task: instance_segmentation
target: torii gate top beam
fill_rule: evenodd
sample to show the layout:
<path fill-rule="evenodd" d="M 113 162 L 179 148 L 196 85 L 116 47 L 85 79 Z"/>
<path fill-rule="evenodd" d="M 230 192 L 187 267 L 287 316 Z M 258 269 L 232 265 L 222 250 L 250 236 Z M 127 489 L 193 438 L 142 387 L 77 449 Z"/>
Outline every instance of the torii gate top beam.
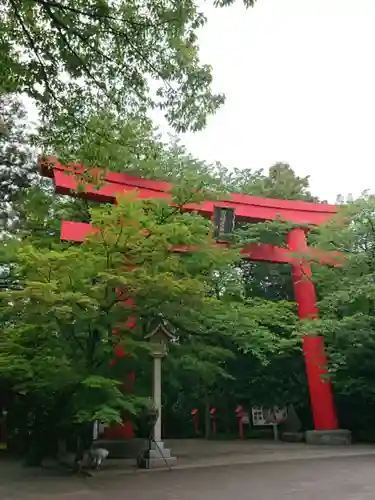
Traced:
<path fill-rule="evenodd" d="M 278 218 L 300 225 L 320 225 L 329 220 L 337 211 L 337 207 L 332 205 L 263 198 L 239 194 L 230 194 L 224 201 L 209 201 L 198 204 L 187 204 L 183 207 L 188 211 L 195 211 L 203 216 L 212 218 L 215 208 L 230 208 L 234 210 L 236 219 L 242 222 L 254 222 L 272 220 Z M 125 174 L 109 172 L 106 176 L 105 181 L 100 188 L 88 185 L 80 196 L 101 203 L 114 203 L 118 194 L 129 191 L 136 191 L 139 198 L 159 198 L 170 199 L 173 186 L 167 182 L 157 181 L 139 178 Z M 54 180 L 55 190 L 58 194 L 70 195 L 77 190 L 78 184 L 77 180 L 72 173 L 72 167 L 77 172 L 84 170 L 81 165 L 64 166 L 53 157 L 38 161 L 41 174 Z M 241 252 L 242 257 L 250 260 L 293 264 L 302 261 L 295 253 L 295 249 L 283 248 L 267 244 L 253 244 L 244 247 Z M 95 229 L 90 224 L 70 221 L 61 221 L 61 240 L 81 242 Z M 327 265 L 341 265 L 342 259 L 338 252 L 323 252 L 305 247 L 303 253 L 307 253 L 311 259 Z M 175 251 L 187 251 L 182 248 L 176 248 Z"/>
<path fill-rule="evenodd" d="M 209 201 L 198 204 L 185 204 L 186 211 L 196 211 L 205 217 L 212 217 L 215 207 L 235 209 L 236 219 L 246 222 L 272 220 L 279 218 L 299 225 L 319 225 L 328 221 L 338 211 L 335 205 L 309 203 L 301 201 L 284 200 L 256 197 L 234 193 L 228 195 L 223 201 Z M 99 189 L 93 186 L 88 185 L 83 196 L 88 199 L 102 203 L 114 203 L 117 194 L 129 191 L 138 191 L 138 198 L 170 198 L 173 185 L 166 182 L 144 179 L 121 173 L 109 172 L 106 176 L 104 184 Z M 62 165 L 54 158 L 48 158 L 38 162 L 41 174 L 54 179 L 56 193 L 69 195 L 77 188 L 77 183 L 73 175 L 65 175 L 70 171 L 69 167 Z"/>

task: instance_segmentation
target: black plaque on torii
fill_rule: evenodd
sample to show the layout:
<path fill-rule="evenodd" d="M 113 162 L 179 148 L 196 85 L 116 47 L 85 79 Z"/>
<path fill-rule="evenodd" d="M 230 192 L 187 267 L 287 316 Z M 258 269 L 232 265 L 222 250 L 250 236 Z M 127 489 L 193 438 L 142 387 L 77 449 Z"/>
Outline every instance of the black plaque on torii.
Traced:
<path fill-rule="evenodd" d="M 223 207 L 214 207 L 214 217 L 213 215 L 214 229 L 213 234 L 214 238 L 220 240 L 220 239 L 225 240 L 227 235 L 229 236 L 234 230 L 235 220 L 235 210 L 231 208 Z"/>

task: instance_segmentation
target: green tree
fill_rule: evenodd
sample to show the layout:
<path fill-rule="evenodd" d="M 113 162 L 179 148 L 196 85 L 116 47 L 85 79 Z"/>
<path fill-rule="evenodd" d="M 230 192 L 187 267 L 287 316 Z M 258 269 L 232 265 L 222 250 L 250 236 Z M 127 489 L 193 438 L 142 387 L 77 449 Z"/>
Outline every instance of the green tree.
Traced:
<path fill-rule="evenodd" d="M 374 438 L 372 422 L 375 409 L 375 395 L 374 390 L 375 372 L 373 368 L 375 356 L 374 330 L 375 320 L 374 284 L 375 268 L 374 250 L 375 246 L 375 201 L 373 196 L 367 195 L 343 207 L 338 216 L 327 225 L 311 235 L 312 242 L 322 249 L 342 252 L 345 257 L 344 265 L 332 268 L 323 268 L 317 265 L 314 271 L 319 297 L 321 320 L 311 325 L 312 331 L 324 335 L 329 347 L 330 366 L 339 408 L 341 423 L 354 431 L 357 437 Z"/>
<path fill-rule="evenodd" d="M 18 97 L 12 93 L 5 95 L 0 95 L 0 231 L 8 230 L 10 225 L 14 225 L 17 221 L 18 216 L 15 204 L 19 199 L 22 190 L 31 186 L 36 177 L 35 158 L 35 154 L 32 147 L 32 131 L 27 119 L 27 114 Z"/>
<path fill-rule="evenodd" d="M 193 401 L 208 396 L 207 400 L 214 405 L 236 393 L 236 398 L 259 401 L 260 396 L 257 388 L 267 383 L 267 402 L 272 399 L 280 401 L 280 373 L 284 374 L 286 380 L 292 377 L 286 369 L 296 361 L 295 367 L 302 362 L 302 357 L 297 347 L 281 341 L 290 338 L 289 327 L 296 319 L 293 307 L 283 301 L 292 297 L 286 294 L 282 281 L 277 288 L 275 277 L 266 266 L 259 268 L 254 263 L 242 264 L 242 272 L 236 274 L 237 262 L 224 268 L 217 280 L 219 266 L 215 268 L 215 280 L 211 280 L 206 292 L 211 301 L 199 311 L 189 309 L 178 303 L 176 310 L 163 313 L 185 334 L 181 343 L 181 347 L 167 363 L 168 380 L 177 380 L 178 385 L 186 390 L 193 385 L 197 389 Z M 199 187 L 202 198 L 221 195 L 229 190 L 248 192 L 250 184 L 245 185 L 240 178 L 236 184 L 226 169 L 218 165 L 209 165 L 194 158 L 174 139 L 168 145 L 162 141 L 149 120 L 121 118 L 107 112 L 90 116 L 90 126 L 71 130 L 63 123 L 55 122 L 54 136 L 55 144 L 59 143 L 62 157 L 83 162 L 88 165 L 105 165 L 112 169 L 149 177 L 169 180 L 177 184 L 180 199 L 185 202 L 191 198 L 193 187 Z M 79 198 L 79 193 L 73 193 L 78 197 L 72 200 L 53 197 L 37 188 L 28 192 L 18 205 L 24 220 L 24 233 L 37 239 L 38 248 L 42 243 L 48 249 L 52 239 L 56 245 L 59 240 L 59 219 L 91 220 L 90 204 Z M 283 245 L 287 225 L 263 224 L 249 226 L 238 242 L 256 242 L 263 241 Z M 13 263 L 8 268 L 15 287 L 20 287 L 20 278 L 17 265 Z M 273 318 L 286 316 L 290 319 L 273 326 L 263 316 L 267 310 Z M 288 401 L 295 400 L 296 392 L 292 387 Z M 262 173 L 254 173 L 254 184 L 261 176 L 267 177 Z M 92 128 L 102 131 L 99 135 L 92 135 Z M 268 301 L 276 298 L 281 301 L 278 305 Z M 280 198 L 288 196 L 279 187 Z M 173 391 L 171 387 L 167 394 L 173 400 Z M 222 309 L 224 298 L 227 309 L 224 314 Z M 258 318 L 254 324 L 249 319 L 249 313 L 251 318 Z M 289 282 L 289 270 L 286 266 L 287 278 Z M 280 312 L 271 315 L 271 310 Z M 249 380 L 258 381 L 250 385 Z M 109 143 L 107 136 L 113 137 Z M 258 191 L 250 194 L 262 194 Z M 282 186 L 289 183 L 278 183 Z"/>
<path fill-rule="evenodd" d="M 163 110 L 167 119 L 177 130 L 200 129 L 205 125 L 207 114 L 212 114 L 223 101 L 223 96 L 213 94 L 211 90 L 212 75 L 210 66 L 200 63 L 198 54 L 197 31 L 206 21 L 196 1 L 157 0 L 151 4 L 145 1 L 119 0 L 112 2 L 105 0 L 74 1 L 34 0 L 8 0 L 1 6 L 1 91 L 25 92 L 35 100 L 43 114 L 48 117 L 60 114 L 73 117 L 78 124 L 86 114 L 88 109 L 111 109 L 122 114 L 127 110 L 145 114 L 148 109 L 157 107 Z M 245 1 L 247 7 L 254 2 Z M 229 2 L 217 2 L 218 6 Z"/>
<path fill-rule="evenodd" d="M 299 178 L 289 166 L 281 164 L 271 167 L 270 172 L 232 171 L 220 165 L 211 165 L 193 158 L 180 143 L 172 138 L 171 143 L 164 144 L 150 122 L 143 121 L 140 127 L 135 121 L 131 124 L 127 120 L 106 114 L 92 117 L 98 130 L 107 131 L 116 130 L 117 134 L 109 150 L 107 141 L 92 136 L 85 130 L 79 138 L 69 140 L 64 137 L 61 150 L 62 156 L 72 159 L 84 158 L 86 164 L 109 165 L 110 170 L 118 170 L 145 177 L 167 180 L 186 186 L 198 186 L 220 196 L 232 191 L 253 195 L 316 201 L 309 191 L 307 178 Z M 269 354 L 270 363 L 265 367 L 263 362 L 245 353 L 243 362 L 236 363 L 240 352 L 233 344 L 229 348 L 217 334 L 213 334 L 213 343 L 217 348 L 225 349 L 228 359 L 235 356 L 229 371 L 225 371 L 228 382 L 226 386 L 231 394 L 238 390 L 239 397 L 244 398 L 243 382 L 247 388 L 247 399 L 255 398 L 259 402 L 259 394 L 255 395 L 255 384 L 249 384 L 249 379 L 257 381 L 258 387 L 274 385 L 274 391 L 266 391 L 268 401 L 273 398 L 279 402 L 281 389 L 285 397 L 289 379 L 294 381 L 290 386 L 287 402 L 300 400 L 303 405 L 308 405 L 302 353 L 296 343 L 289 349 L 283 349 L 284 356 Z M 280 307 L 286 305 L 285 301 L 295 302 L 289 266 L 285 265 L 241 261 L 235 264 L 241 269 L 241 278 L 229 284 L 227 279 L 233 271 L 225 270 L 224 284 L 219 285 L 227 289 L 235 285 L 239 294 L 250 301 L 257 298 L 267 301 L 281 301 Z M 236 236 L 236 243 L 254 243 L 263 242 L 284 246 L 289 225 L 284 223 L 241 225 L 241 234 Z M 215 384 L 211 384 L 210 394 L 211 400 L 218 399 L 215 385 L 219 386 L 224 375 L 215 371 L 218 363 L 212 365 L 202 366 L 202 375 L 194 372 L 200 383 L 193 382 L 186 374 L 182 376 L 183 368 L 178 369 L 173 376 L 180 390 L 168 389 L 169 398 L 175 405 L 174 396 L 192 386 L 198 388 L 199 396 L 194 396 L 195 402 L 203 397 L 205 372 L 214 373 Z M 206 353 L 210 348 L 209 344 L 206 349 L 202 349 L 203 362 L 208 359 Z M 296 317 L 294 308 L 289 321 L 292 326 Z M 284 376 L 282 387 L 277 385 L 281 372 Z M 290 338 L 289 330 L 285 323 L 285 338 Z M 275 327 L 277 335 L 283 337 L 279 327 Z M 183 378 L 184 390 L 180 386 L 179 377 Z M 292 373 L 286 369 L 293 366 Z M 267 302 L 271 308 L 277 306 Z M 295 367 L 299 367 L 298 377 Z M 185 402 L 191 406 L 197 404 Z M 92 148 L 93 139 L 96 145 Z M 137 151 L 137 141 L 140 145 Z"/>
<path fill-rule="evenodd" d="M 233 192 L 237 192 L 254 196 L 291 200 L 300 200 L 310 202 L 318 202 L 318 199 L 312 195 L 309 189 L 309 177 L 298 177 L 290 165 L 279 162 L 270 167 L 267 174 L 263 170 L 239 169 L 228 170 L 230 169 L 221 168 L 223 182 L 227 187 L 228 191 Z"/>
<path fill-rule="evenodd" d="M 181 345 L 189 345 L 190 359 L 212 332 L 219 332 L 238 344 L 257 351 L 272 345 L 273 333 L 261 325 L 255 310 L 244 305 L 236 306 L 209 295 L 213 273 L 233 263 L 239 257 L 236 250 L 218 248 L 209 237 L 210 222 L 197 215 L 184 213 L 162 201 L 144 201 L 126 197 L 115 206 L 105 206 L 91 210 L 92 224 L 98 230 L 80 246 L 72 246 L 56 241 L 56 221 L 50 221 L 52 232 L 25 233 L 22 238 L 9 240 L 1 252 L 12 262 L 18 275 L 19 287 L 7 290 L 1 294 L 2 330 L 0 356 L 0 375 L 16 396 L 14 411 L 22 411 L 23 422 L 17 423 L 25 433 L 31 436 L 29 445 L 32 450 L 46 440 L 41 440 L 41 433 L 50 435 L 49 444 L 66 435 L 68 429 L 82 433 L 86 425 L 95 419 L 105 422 L 119 422 L 124 411 L 136 412 L 139 401 L 119 391 L 119 383 L 108 368 L 113 352 L 113 329 L 118 328 L 120 342 L 125 344 L 127 352 L 136 356 L 138 351 L 147 349 L 144 339 L 146 325 L 159 314 L 178 328 Z M 119 299 L 118 289 L 129 291 L 137 306 L 127 310 Z M 126 320 L 137 315 L 137 330 L 130 335 Z M 172 253 L 173 246 L 187 246 L 197 248 L 195 252 Z M 182 206 L 186 191 L 182 189 L 176 191 L 175 205 Z M 197 193 L 197 201 L 204 195 Z"/>

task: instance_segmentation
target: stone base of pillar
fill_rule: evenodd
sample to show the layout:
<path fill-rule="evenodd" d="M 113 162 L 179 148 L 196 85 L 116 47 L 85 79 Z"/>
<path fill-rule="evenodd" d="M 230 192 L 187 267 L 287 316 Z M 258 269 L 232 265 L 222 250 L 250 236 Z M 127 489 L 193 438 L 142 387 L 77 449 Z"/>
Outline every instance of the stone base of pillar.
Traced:
<path fill-rule="evenodd" d="M 165 448 L 164 444 L 161 440 L 156 445 L 153 441 L 151 444 L 151 449 L 146 451 L 141 459 L 138 464 L 139 468 L 160 468 L 167 467 L 166 462 L 171 465 L 176 461 L 176 457 L 172 457 L 170 448 Z"/>
<path fill-rule="evenodd" d="M 307 444 L 312 445 L 328 445 L 332 446 L 339 445 L 350 445 L 352 441 L 351 437 L 351 433 L 349 430 L 341 429 L 335 430 L 316 430 L 306 431 L 305 436 L 305 440 Z"/>
<path fill-rule="evenodd" d="M 303 432 L 295 432 L 290 431 L 286 432 L 283 432 L 281 435 L 281 440 L 285 442 L 302 442 L 305 440 L 305 436 Z"/>

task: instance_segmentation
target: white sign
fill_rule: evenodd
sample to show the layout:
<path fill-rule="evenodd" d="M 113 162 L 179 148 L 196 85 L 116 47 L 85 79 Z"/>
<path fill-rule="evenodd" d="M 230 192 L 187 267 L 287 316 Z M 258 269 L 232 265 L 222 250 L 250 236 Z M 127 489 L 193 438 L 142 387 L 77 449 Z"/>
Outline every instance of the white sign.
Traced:
<path fill-rule="evenodd" d="M 273 425 L 279 423 L 283 421 L 287 418 L 287 408 L 283 407 L 278 407 L 276 406 L 272 408 L 260 406 L 252 407 L 252 418 L 254 426 L 268 426 Z"/>

